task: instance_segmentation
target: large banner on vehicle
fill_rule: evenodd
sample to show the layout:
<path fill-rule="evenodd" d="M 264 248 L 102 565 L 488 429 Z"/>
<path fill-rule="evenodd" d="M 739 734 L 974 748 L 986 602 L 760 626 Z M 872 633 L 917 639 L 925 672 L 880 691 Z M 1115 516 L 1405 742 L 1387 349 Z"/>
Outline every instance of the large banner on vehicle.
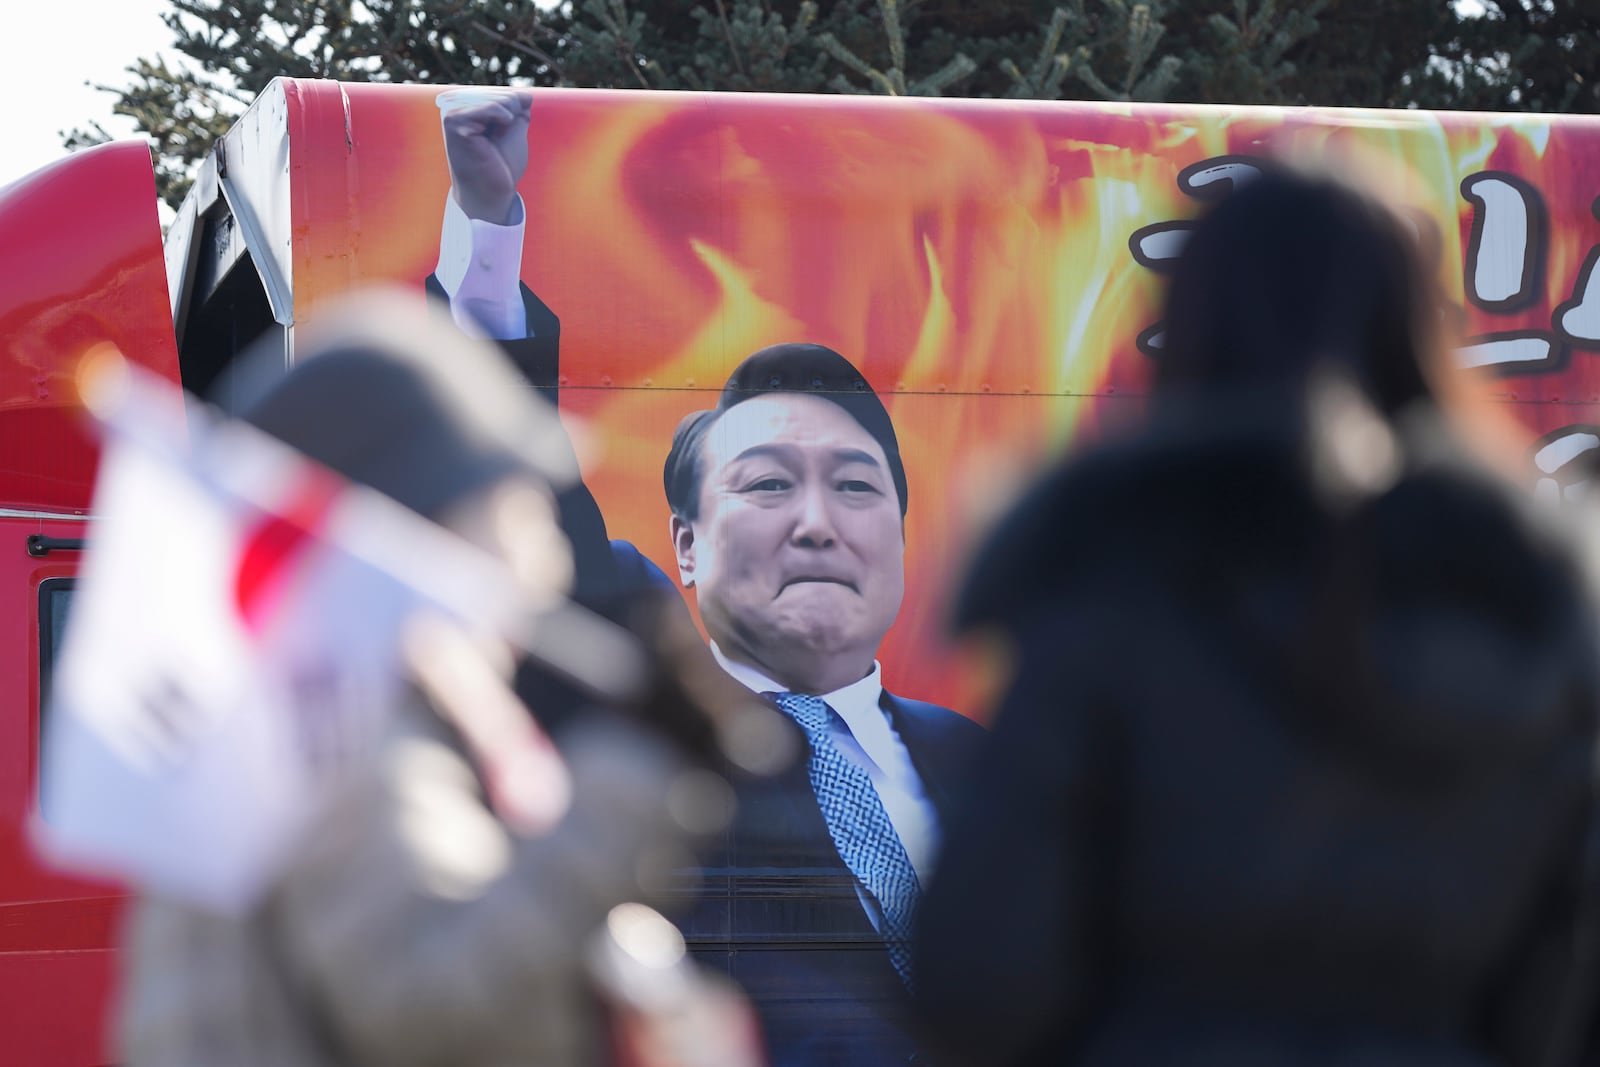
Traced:
<path fill-rule="evenodd" d="M 688 412 L 711 408 L 735 366 L 762 347 L 795 341 L 826 346 L 852 363 L 891 419 L 906 477 L 904 599 L 878 653 L 886 687 L 981 716 L 983 681 L 945 647 L 940 617 L 972 526 L 991 493 L 1021 477 L 1045 454 L 1136 409 L 1151 358 L 1160 358 L 1160 279 L 1198 208 L 1274 154 L 1383 164 L 1371 179 L 1411 209 L 1444 289 L 1466 320 L 1465 361 L 1486 369 L 1528 430 L 1551 439 L 1531 462 L 1558 489 L 1570 460 L 1600 443 L 1592 428 L 1600 378 L 1589 368 L 1600 348 L 1600 223 L 1591 209 L 1600 193 L 1600 124 L 1580 118 L 967 101 L 926 101 L 538 90 L 526 98 L 526 161 L 515 183 L 524 220 L 516 237 L 516 273 L 559 326 L 559 404 L 587 446 L 585 474 L 610 528 L 676 580 L 680 571 L 662 479 L 675 428 Z M 494 91 L 290 82 L 296 315 L 307 322 L 324 299 L 359 283 L 437 279 L 452 183 L 444 120 L 495 101 Z"/>

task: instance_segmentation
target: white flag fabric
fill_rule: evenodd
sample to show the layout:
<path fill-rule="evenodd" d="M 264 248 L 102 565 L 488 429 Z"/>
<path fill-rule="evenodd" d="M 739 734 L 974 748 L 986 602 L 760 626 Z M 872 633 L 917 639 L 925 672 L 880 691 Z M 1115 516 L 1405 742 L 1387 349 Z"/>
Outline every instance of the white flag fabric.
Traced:
<path fill-rule="evenodd" d="M 511 581 L 491 558 L 376 493 L 346 483 L 246 424 L 200 416 L 175 387 L 128 367 L 126 386 L 99 414 L 107 428 L 87 552 L 55 674 L 42 748 L 40 806 L 33 837 L 45 857 L 72 869 L 113 877 L 222 912 L 239 913 L 257 900 L 312 817 L 340 768 L 372 742 L 404 685 L 397 652 L 399 629 L 410 613 L 425 606 L 468 624 L 507 629 L 526 609 Z"/>

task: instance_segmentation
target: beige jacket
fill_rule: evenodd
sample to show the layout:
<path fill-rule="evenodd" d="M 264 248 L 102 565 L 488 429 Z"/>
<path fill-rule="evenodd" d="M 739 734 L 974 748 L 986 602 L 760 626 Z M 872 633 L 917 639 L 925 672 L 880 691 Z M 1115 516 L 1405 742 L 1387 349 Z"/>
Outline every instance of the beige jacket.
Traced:
<path fill-rule="evenodd" d="M 672 816 L 671 793 L 683 770 L 665 747 L 620 724 L 587 724 L 563 746 L 574 776 L 573 805 L 566 819 L 547 835 L 529 840 L 510 834 L 484 803 L 477 777 L 450 730 L 420 705 L 406 710 L 367 766 L 353 774 L 263 906 L 245 920 L 215 916 L 169 900 L 147 899 L 134 911 L 126 937 L 125 988 L 118 1022 L 123 1062 L 130 1067 L 346 1067 L 578 1065 L 604 1059 L 602 1029 L 582 961 L 583 948 L 614 904 L 632 900 L 648 903 L 663 891 L 668 871 L 688 866 L 690 836 Z"/>

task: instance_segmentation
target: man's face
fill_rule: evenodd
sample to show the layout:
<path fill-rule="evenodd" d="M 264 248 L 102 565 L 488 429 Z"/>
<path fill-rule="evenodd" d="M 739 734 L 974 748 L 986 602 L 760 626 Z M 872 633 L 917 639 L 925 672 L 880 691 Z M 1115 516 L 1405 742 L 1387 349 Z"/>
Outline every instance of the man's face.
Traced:
<path fill-rule="evenodd" d="M 792 689 L 825 693 L 867 675 L 881 640 L 897 614 L 904 592 L 904 537 L 898 498 L 882 446 L 843 409 L 826 400 L 802 394 L 776 393 L 745 401 L 719 416 L 704 444 L 698 517 L 692 523 L 673 518 L 673 536 L 683 583 L 696 587 L 700 613 L 709 633 L 730 658 L 751 664 Z"/>

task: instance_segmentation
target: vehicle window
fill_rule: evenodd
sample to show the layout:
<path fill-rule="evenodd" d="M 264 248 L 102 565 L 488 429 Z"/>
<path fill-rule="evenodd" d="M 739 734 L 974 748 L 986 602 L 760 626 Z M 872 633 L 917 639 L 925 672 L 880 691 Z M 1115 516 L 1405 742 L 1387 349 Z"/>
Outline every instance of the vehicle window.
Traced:
<path fill-rule="evenodd" d="M 42 748 L 50 705 L 49 701 L 52 675 L 67 623 L 75 579 L 67 578 L 49 578 L 40 583 L 38 608 L 40 661 L 38 714 L 40 744 Z M 40 768 L 44 764 L 41 751 Z"/>

